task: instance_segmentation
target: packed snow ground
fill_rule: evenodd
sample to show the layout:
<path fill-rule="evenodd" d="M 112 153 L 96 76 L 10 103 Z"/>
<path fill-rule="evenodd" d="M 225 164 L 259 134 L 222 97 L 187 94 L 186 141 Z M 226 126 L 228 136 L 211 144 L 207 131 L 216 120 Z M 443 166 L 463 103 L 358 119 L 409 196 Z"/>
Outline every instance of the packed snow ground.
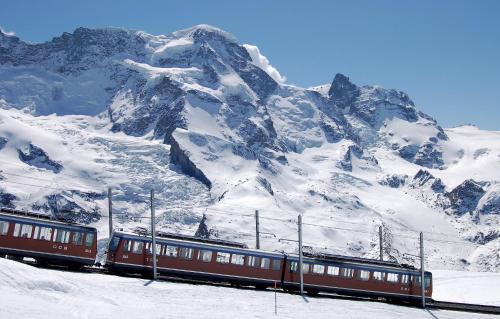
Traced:
<path fill-rule="evenodd" d="M 5 259 L 0 259 L 0 318 L 127 318 L 306 318 L 325 318 L 334 316 L 336 318 L 398 318 L 438 318 L 442 319 L 489 318 L 495 316 L 437 310 L 427 311 L 416 308 L 405 307 L 376 302 L 347 300 L 328 298 L 313 298 L 281 293 L 277 294 L 278 316 L 274 314 L 274 292 L 177 283 L 163 281 L 153 282 L 148 280 L 98 274 L 78 273 L 37 268 Z M 483 288 L 499 286 L 500 274 L 471 274 L 464 272 L 438 272 L 436 278 L 436 294 L 442 297 L 450 296 L 461 298 L 465 301 L 488 300 L 500 305 L 500 292 Z M 496 293 L 496 297 L 489 294 Z M 475 284 L 470 286 L 472 280 Z"/>

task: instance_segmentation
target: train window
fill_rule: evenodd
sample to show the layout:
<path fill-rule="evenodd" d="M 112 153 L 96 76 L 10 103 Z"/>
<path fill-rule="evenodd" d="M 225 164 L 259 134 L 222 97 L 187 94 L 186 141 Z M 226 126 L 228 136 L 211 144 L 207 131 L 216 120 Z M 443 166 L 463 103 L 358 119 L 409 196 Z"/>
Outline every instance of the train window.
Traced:
<path fill-rule="evenodd" d="M 410 281 L 409 278 L 410 280 L 410 276 L 406 274 L 402 274 L 404 275 L 401 275 L 401 283 L 404 285 L 409 285 Z"/>
<path fill-rule="evenodd" d="M 341 268 L 341 275 L 342 277 L 351 278 L 354 276 L 354 270 L 350 268 Z"/>
<path fill-rule="evenodd" d="M 429 288 L 431 283 L 431 278 L 427 276 L 425 278 L 425 288 Z M 421 285 L 421 279 L 420 281 L 421 276 L 415 276 L 416 282 L 417 287 L 420 287 Z"/>
<path fill-rule="evenodd" d="M 58 230 L 55 237 L 55 242 L 64 243 L 69 243 L 70 233 L 70 231 L 58 229 Z"/>
<path fill-rule="evenodd" d="M 33 235 L 33 239 L 38 239 L 39 232 L 40 228 L 39 226 L 35 226 L 34 232 Z"/>
<path fill-rule="evenodd" d="M 385 273 L 383 272 L 376 271 L 374 272 L 373 273 L 373 279 L 379 281 L 384 281 Z"/>
<path fill-rule="evenodd" d="M 5 221 L 0 221 L 0 235 L 7 235 L 9 227 L 9 222 Z"/>
<path fill-rule="evenodd" d="M 248 256 L 247 261 L 247 266 L 258 268 L 260 265 L 260 258 L 255 256 Z"/>
<path fill-rule="evenodd" d="M 34 238 L 35 239 L 50 241 L 52 236 L 52 228 L 46 227 L 37 227 L 39 226 L 35 227 Z"/>
<path fill-rule="evenodd" d="M 312 268 L 312 273 L 317 274 L 323 275 L 324 273 L 324 269 L 325 269 L 324 265 L 318 264 L 314 264 Z"/>
<path fill-rule="evenodd" d="M 270 267 L 270 258 L 261 258 L 261 263 L 260 267 L 263 269 L 269 269 Z"/>
<path fill-rule="evenodd" d="M 130 240 L 125 240 L 123 246 L 123 251 L 126 252 L 130 252 L 132 247 L 132 241 Z"/>
<path fill-rule="evenodd" d="M 144 246 L 144 242 L 138 241 L 134 241 L 133 244 L 132 252 L 136 254 L 142 254 L 143 252 Z"/>
<path fill-rule="evenodd" d="M 217 255 L 216 260 L 218 263 L 222 263 L 226 264 L 230 262 L 230 253 L 221 252 L 217 252 Z"/>
<path fill-rule="evenodd" d="M 297 272 L 298 270 L 298 263 L 293 261 L 291 262 L 290 263 L 290 272 Z"/>
<path fill-rule="evenodd" d="M 333 276 L 338 276 L 340 271 L 340 268 L 336 266 L 328 266 L 327 269 L 327 274 Z"/>
<path fill-rule="evenodd" d="M 156 244 L 156 248 L 155 252 L 157 256 L 160 255 L 161 255 L 162 247 L 162 245 L 160 244 Z M 150 251 L 149 252 L 152 256 L 152 251 Z M 152 246 L 153 245 L 151 245 L 150 250 Z"/>
<path fill-rule="evenodd" d="M 244 265 L 244 255 L 234 254 L 232 254 L 231 259 L 231 263 L 237 265 Z"/>
<path fill-rule="evenodd" d="M 199 250 L 198 256 L 198 260 L 200 260 L 204 262 L 211 262 L 212 258 L 212 251 L 208 250 Z"/>
<path fill-rule="evenodd" d="M 160 250 L 157 249 L 157 254 L 162 255 L 166 255 L 166 245 L 160 245 Z"/>
<path fill-rule="evenodd" d="M 109 246 L 109 250 L 115 252 L 117 248 L 120 240 L 121 239 L 117 237 L 113 237 L 113 238 L 110 243 Z"/>
<path fill-rule="evenodd" d="M 31 238 L 32 236 L 33 226 L 31 225 L 24 224 L 21 228 L 21 236 L 19 237 L 26 238 Z"/>
<path fill-rule="evenodd" d="M 271 265 L 272 270 L 280 270 L 281 268 L 281 260 L 279 259 L 273 259 Z"/>
<path fill-rule="evenodd" d="M 32 234 L 33 226 L 31 225 L 15 223 L 14 233 L 14 237 L 31 238 Z"/>
<path fill-rule="evenodd" d="M 429 288 L 431 285 L 431 278 L 427 276 L 425 278 L 425 288 Z"/>
<path fill-rule="evenodd" d="M 172 246 L 168 245 L 167 244 L 165 254 L 170 257 L 177 257 L 178 253 L 178 248 L 176 246 Z"/>
<path fill-rule="evenodd" d="M 360 280 L 367 281 L 369 280 L 370 272 L 371 271 L 365 270 L 359 270 L 358 273 L 358 277 Z"/>
<path fill-rule="evenodd" d="M 388 282 L 397 283 L 399 280 L 399 275 L 394 273 L 387 273 L 387 280 Z"/>
<path fill-rule="evenodd" d="M 179 257 L 185 259 L 192 259 L 193 255 L 193 248 L 181 247 L 179 253 Z"/>
<path fill-rule="evenodd" d="M 146 244 L 145 242 L 145 248 L 146 252 L 150 255 L 152 255 L 152 248 L 153 246 L 151 242 L 147 242 Z M 162 248 L 161 244 L 156 244 L 156 252 L 155 250 L 156 255 L 160 255 L 161 254 L 161 250 Z"/>
<path fill-rule="evenodd" d="M 20 237 L 21 224 L 17 223 L 14 225 L 14 229 L 13 236 L 16 237 Z"/>
<path fill-rule="evenodd" d="M 75 245 L 82 245 L 83 241 L 83 233 L 81 232 L 72 232 L 71 241 L 72 244 Z"/>
<path fill-rule="evenodd" d="M 310 264 L 305 264 L 304 262 L 302 266 L 303 270 L 303 274 L 308 274 L 309 272 Z"/>
<path fill-rule="evenodd" d="M 88 247 L 92 247 L 93 245 L 94 237 L 94 233 L 86 233 L 85 246 Z"/>

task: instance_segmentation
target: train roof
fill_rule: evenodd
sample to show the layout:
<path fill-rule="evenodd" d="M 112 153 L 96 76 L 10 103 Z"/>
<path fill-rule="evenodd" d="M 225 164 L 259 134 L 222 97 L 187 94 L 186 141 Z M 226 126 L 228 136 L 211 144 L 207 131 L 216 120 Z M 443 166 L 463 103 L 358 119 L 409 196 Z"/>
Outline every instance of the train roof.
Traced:
<path fill-rule="evenodd" d="M 157 238 L 162 238 L 183 240 L 202 243 L 213 244 L 223 246 L 241 248 L 245 249 L 249 247 L 245 244 L 241 243 L 232 241 L 217 239 L 204 238 L 200 237 L 181 234 L 177 234 L 159 231 L 156 231 Z M 139 228 L 133 232 L 139 235 L 144 236 L 150 235 L 145 228 Z"/>
<path fill-rule="evenodd" d="M 56 219 L 49 215 L 39 213 L 35 212 L 26 211 L 13 209 L 10 208 L 0 207 L 0 215 L 3 215 L 12 217 L 16 217 L 24 219 L 28 219 L 44 223 L 51 224 L 58 224 L 62 226 L 68 226 L 84 228 L 95 230 L 95 228 L 89 226 L 78 224 L 62 218 L 58 218 Z"/>
<path fill-rule="evenodd" d="M 172 237 L 166 236 L 157 236 L 157 241 L 170 241 L 180 245 L 184 244 L 188 246 L 194 245 L 196 247 L 225 251 L 235 253 L 243 253 L 257 256 L 261 256 L 275 258 L 282 258 L 284 257 L 283 253 L 266 251 L 248 248 L 245 244 L 223 240 L 205 239 L 193 236 L 185 235 L 172 234 Z M 115 234 L 133 239 L 135 238 L 151 242 L 151 233 L 143 233 L 120 231 L 114 231 Z"/>
<path fill-rule="evenodd" d="M 304 256 L 318 260 L 323 261 L 350 262 L 367 264 L 376 266 L 393 267 L 406 269 L 411 270 L 416 270 L 416 268 L 410 265 L 405 264 L 401 264 L 397 262 L 391 261 L 385 261 L 374 259 L 355 257 L 346 256 L 333 254 L 321 253 L 313 253 L 303 252 Z"/>

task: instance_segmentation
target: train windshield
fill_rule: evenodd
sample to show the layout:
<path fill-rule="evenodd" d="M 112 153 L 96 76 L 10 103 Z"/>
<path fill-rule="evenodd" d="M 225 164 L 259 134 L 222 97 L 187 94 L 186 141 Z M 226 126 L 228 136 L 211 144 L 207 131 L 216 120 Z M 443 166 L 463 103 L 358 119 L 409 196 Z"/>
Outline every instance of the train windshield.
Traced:
<path fill-rule="evenodd" d="M 113 237 L 113 238 L 110 243 L 109 248 L 110 251 L 116 251 L 117 248 L 120 240 L 118 237 Z"/>
<path fill-rule="evenodd" d="M 430 276 L 426 274 L 425 277 L 425 288 L 429 288 L 431 285 L 432 280 L 431 276 Z M 419 288 L 421 285 L 421 276 L 416 276 L 416 283 Z"/>

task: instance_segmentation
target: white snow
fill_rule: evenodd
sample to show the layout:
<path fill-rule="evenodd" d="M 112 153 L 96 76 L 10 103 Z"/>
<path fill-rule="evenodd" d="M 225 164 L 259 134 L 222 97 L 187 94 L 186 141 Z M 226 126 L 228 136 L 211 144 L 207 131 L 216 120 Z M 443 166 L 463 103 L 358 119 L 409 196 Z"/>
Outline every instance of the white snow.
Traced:
<path fill-rule="evenodd" d="M 441 178 L 448 185 L 452 188 L 457 186 L 466 179 L 471 178 L 477 181 L 500 181 L 500 171 L 498 168 L 500 164 L 500 131 L 485 131 L 472 126 L 462 126 L 444 130 L 451 140 L 444 144 L 445 150 L 444 154 L 448 159 L 448 163 L 453 159 L 446 170 L 433 170 L 433 174 Z M 460 153 L 457 157 L 458 150 Z"/>
<path fill-rule="evenodd" d="M 370 318 L 374 319 L 429 318 L 451 319 L 494 318 L 493 316 L 470 313 L 434 310 L 430 311 L 376 302 L 344 300 L 327 297 L 318 297 L 314 298 L 282 293 L 277 293 L 277 315 L 273 314 L 275 295 L 272 290 L 262 291 L 251 289 L 237 289 L 226 287 L 177 283 L 162 281 L 153 282 L 148 280 L 99 274 L 79 273 L 54 270 L 41 269 L 4 259 L 0 259 L 0 318 L 28 318 L 32 319 L 51 318 L 123 318 L 230 318 L 330 318 Z M 500 284 L 500 276 L 488 278 Z M 453 288 L 464 290 L 464 285 L 456 284 Z"/>
<path fill-rule="evenodd" d="M 470 303 L 488 305 L 500 306 L 500 273 L 480 272 L 470 272 L 443 270 L 433 270 L 434 289 L 433 294 L 433 298 L 437 300 L 465 303 Z"/>

